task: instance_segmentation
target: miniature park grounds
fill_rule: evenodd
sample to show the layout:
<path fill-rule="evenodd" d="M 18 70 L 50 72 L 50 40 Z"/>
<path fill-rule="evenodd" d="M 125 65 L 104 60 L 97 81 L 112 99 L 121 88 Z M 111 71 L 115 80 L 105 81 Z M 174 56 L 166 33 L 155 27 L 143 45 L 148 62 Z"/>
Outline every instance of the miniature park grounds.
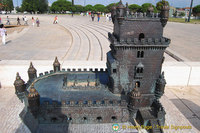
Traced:
<path fill-rule="evenodd" d="M 24 104 L 16 97 L 13 83 L 15 79 L 16 72 L 19 72 L 21 77 L 26 81 L 28 80 L 27 71 L 31 60 L 39 73 L 52 69 L 52 64 L 55 57 L 57 56 L 61 64 L 62 68 L 75 69 L 85 69 L 106 68 L 106 53 L 110 50 L 107 32 L 112 32 L 113 28 L 112 22 L 107 22 L 103 16 L 99 22 L 96 21 L 92 22 L 90 16 L 76 16 L 72 17 L 67 15 L 58 15 L 58 24 L 52 24 L 55 16 L 51 15 L 33 15 L 36 20 L 37 16 L 40 20 L 40 27 L 32 26 L 31 15 L 26 15 L 28 19 L 29 25 L 11 28 L 7 28 L 8 34 L 6 39 L 7 45 L 0 45 L 0 96 L 0 132 L 4 133 L 23 132 L 30 132 L 28 128 L 22 123 L 19 117 L 19 113 L 23 110 Z M 168 23 L 164 29 L 164 36 L 171 39 L 171 43 L 165 54 L 165 61 L 163 65 L 163 69 L 167 83 L 165 94 L 161 97 L 161 102 L 165 109 L 166 115 L 165 127 L 164 132 L 192 132 L 196 133 L 200 131 L 200 92 L 199 88 L 200 82 L 200 52 L 200 40 L 199 36 L 200 30 L 200 25 L 190 24 L 185 24 L 168 22 Z M 79 132 L 112 132 L 112 124 L 96 124 L 92 125 L 86 124 L 80 125 L 76 124 L 72 124 L 68 127 L 70 131 Z M 11 19 L 11 25 L 16 25 L 16 18 L 19 16 L 21 20 L 21 24 L 23 24 L 22 15 L 9 15 Z M 121 130 L 121 132 L 132 132 L 136 130 L 130 128 Z M 120 127 L 129 127 L 130 123 L 119 123 Z M 6 22 L 6 16 L 1 16 L 4 24 Z M 187 125 L 190 129 L 180 129 Z M 140 129 L 139 132 L 145 132 L 144 130 Z M 94 129 L 92 131 L 88 129 Z"/>

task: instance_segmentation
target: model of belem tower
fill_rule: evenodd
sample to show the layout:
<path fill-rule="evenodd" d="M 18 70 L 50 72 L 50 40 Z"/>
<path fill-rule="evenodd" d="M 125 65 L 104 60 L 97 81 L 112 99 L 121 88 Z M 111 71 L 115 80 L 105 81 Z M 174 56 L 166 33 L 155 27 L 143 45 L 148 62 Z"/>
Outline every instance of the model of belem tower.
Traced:
<path fill-rule="evenodd" d="M 43 74 L 42 72 L 37 77 L 37 71 L 31 62 L 29 70 L 28 71 L 29 81 L 26 83 L 22 80 L 18 72 L 14 84 L 18 98 L 24 102 L 25 106 L 20 116 L 31 132 L 37 132 L 39 128 L 45 128 L 46 125 L 55 126 L 53 125 L 78 124 L 115 123 L 122 123 L 135 120 L 141 125 L 151 126 L 156 125 L 164 126 L 165 117 L 165 113 L 164 109 L 159 101 L 164 92 L 165 84 L 164 74 L 161 70 L 164 59 L 163 55 L 165 50 L 169 45 L 170 39 L 163 37 L 163 29 L 167 22 L 169 14 L 169 9 L 168 5 L 164 5 L 160 14 L 153 13 L 153 6 L 149 7 L 147 13 L 137 13 L 131 15 L 127 6 L 125 7 L 120 0 L 118 7 L 113 7 L 112 12 L 112 20 L 114 24 L 114 29 L 113 33 L 108 33 L 111 51 L 107 52 L 107 70 L 100 69 L 98 70 L 89 69 L 78 70 L 72 69 L 62 69 L 58 60 L 57 56 L 53 64 L 53 70 L 47 71 Z M 156 129 L 152 128 L 150 132 L 162 132 L 162 129 Z"/>

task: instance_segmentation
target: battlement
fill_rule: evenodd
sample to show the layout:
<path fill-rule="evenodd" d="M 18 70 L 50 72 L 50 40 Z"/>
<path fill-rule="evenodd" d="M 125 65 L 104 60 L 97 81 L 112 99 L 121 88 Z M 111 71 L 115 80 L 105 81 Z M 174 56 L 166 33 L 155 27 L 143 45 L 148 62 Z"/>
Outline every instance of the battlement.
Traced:
<path fill-rule="evenodd" d="M 68 101 L 62 100 L 62 102 L 60 103 L 56 101 L 46 101 L 42 102 L 41 106 L 56 107 L 95 107 L 110 106 L 118 106 L 127 107 L 127 102 L 124 100 L 118 100 L 120 101 L 114 100 L 103 100 L 85 101 L 79 100 L 81 101 L 72 101 L 74 100 Z"/>
<path fill-rule="evenodd" d="M 137 19 L 135 20 L 144 19 L 148 19 L 148 21 L 152 19 L 160 19 L 161 17 L 160 18 L 160 13 L 152 13 L 148 15 L 148 13 L 144 12 L 145 13 L 140 12 L 136 12 L 133 14 L 127 14 L 129 15 L 125 16 L 125 20 L 132 19 Z"/>
<path fill-rule="evenodd" d="M 102 73 L 107 72 L 107 68 L 88 68 L 90 69 L 86 68 L 72 68 L 64 69 L 64 68 L 60 71 L 58 71 L 56 72 L 52 70 L 48 71 L 46 71 L 43 73 L 39 73 L 39 78 L 42 77 L 51 75 L 56 74 L 65 74 L 67 72 L 104 72 Z"/>
<path fill-rule="evenodd" d="M 113 34 L 109 33 L 108 32 L 109 39 L 112 45 L 113 44 L 115 46 L 148 46 L 146 47 L 151 46 L 165 46 L 165 47 L 169 45 L 171 41 L 170 39 L 164 37 L 158 38 L 141 38 L 143 39 L 135 38 L 123 38 L 118 41 L 116 37 Z"/>

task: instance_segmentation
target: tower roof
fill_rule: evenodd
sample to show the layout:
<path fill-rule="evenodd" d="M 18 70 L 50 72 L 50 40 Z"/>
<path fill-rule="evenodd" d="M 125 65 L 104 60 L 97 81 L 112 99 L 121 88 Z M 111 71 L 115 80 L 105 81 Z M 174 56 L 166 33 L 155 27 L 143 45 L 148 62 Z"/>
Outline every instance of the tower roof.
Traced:
<path fill-rule="evenodd" d="M 14 82 L 15 87 L 16 86 L 23 85 L 25 83 L 21 78 L 18 72 L 17 72 L 16 76 L 16 80 Z"/>
<path fill-rule="evenodd" d="M 53 64 L 55 66 L 60 66 L 60 64 L 57 58 L 57 57 L 56 55 L 55 60 Z"/>
<path fill-rule="evenodd" d="M 30 73 L 35 73 L 37 71 L 34 67 L 31 61 L 30 64 L 28 71 Z"/>
<path fill-rule="evenodd" d="M 124 5 L 123 5 L 121 0 L 120 1 L 117 7 L 118 8 L 125 8 Z"/>
<path fill-rule="evenodd" d="M 39 95 L 39 94 L 35 88 L 34 85 L 34 83 L 32 83 L 30 89 L 30 91 L 28 95 L 29 98 L 38 97 Z"/>

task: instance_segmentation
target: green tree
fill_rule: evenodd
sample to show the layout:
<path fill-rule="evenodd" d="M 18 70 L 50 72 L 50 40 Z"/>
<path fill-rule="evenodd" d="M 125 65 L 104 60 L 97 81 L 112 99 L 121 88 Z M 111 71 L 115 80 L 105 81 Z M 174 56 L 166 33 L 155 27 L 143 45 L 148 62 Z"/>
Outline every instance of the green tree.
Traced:
<path fill-rule="evenodd" d="M 94 11 L 94 7 L 91 5 L 86 5 L 85 7 L 85 11 Z"/>
<path fill-rule="evenodd" d="M 38 8 L 37 8 L 40 13 L 43 13 L 47 11 L 48 9 L 48 1 L 46 0 L 39 0 L 39 3 L 36 4 Z"/>
<path fill-rule="evenodd" d="M 14 9 L 13 2 L 12 0 L 1 0 L 0 3 L 0 8 L 1 10 L 10 11 L 10 12 Z"/>
<path fill-rule="evenodd" d="M 22 10 L 18 5 L 16 8 L 17 13 L 18 12 L 22 12 Z"/>
<path fill-rule="evenodd" d="M 192 10 L 193 15 L 196 16 L 200 16 L 200 5 L 196 5 L 198 6 L 195 6 Z"/>
<path fill-rule="evenodd" d="M 76 12 L 84 12 L 85 11 L 83 6 L 81 5 L 74 5 L 75 9 L 76 7 Z"/>
<path fill-rule="evenodd" d="M 72 9 L 72 3 L 68 1 L 64 0 L 58 0 L 54 2 L 53 3 L 50 9 L 50 10 L 54 12 L 58 12 L 61 13 L 65 11 L 71 11 Z M 76 10 L 75 6 L 74 8 L 73 6 L 73 10 Z"/>
<path fill-rule="evenodd" d="M 169 6 L 169 2 L 167 1 L 159 1 L 158 3 L 157 1 L 156 7 L 158 11 L 159 12 L 160 12 L 162 7 L 165 3 Z"/>
<path fill-rule="evenodd" d="M 116 3 L 112 3 L 108 5 L 107 4 L 106 8 L 110 13 L 112 10 L 112 8 L 115 4 L 116 6 Z"/>
<path fill-rule="evenodd" d="M 94 7 L 95 11 L 100 12 L 105 12 L 106 11 L 106 7 L 105 6 L 100 4 L 98 4 L 94 5 Z"/>
<path fill-rule="evenodd" d="M 129 4 L 129 9 L 133 12 L 141 12 L 142 11 L 142 7 L 136 4 L 131 4 L 130 6 Z"/>
<path fill-rule="evenodd" d="M 38 11 L 40 12 L 38 13 L 43 13 L 47 11 L 48 9 L 48 1 L 46 0 L 23 0 L 21 9 L 23 10 L 21 11 L 26 11 L 32 13 L 33 12 L 34 13 Z"/>
<path fill-rule="evenodd" d="M 157 13 L 157 10 L 155 6 L 150 3 L 144 3 L 142 6 L 142 12 L 147 12 L 149 7 L 152 5 L 154 9 L 154 13 Z"/>

